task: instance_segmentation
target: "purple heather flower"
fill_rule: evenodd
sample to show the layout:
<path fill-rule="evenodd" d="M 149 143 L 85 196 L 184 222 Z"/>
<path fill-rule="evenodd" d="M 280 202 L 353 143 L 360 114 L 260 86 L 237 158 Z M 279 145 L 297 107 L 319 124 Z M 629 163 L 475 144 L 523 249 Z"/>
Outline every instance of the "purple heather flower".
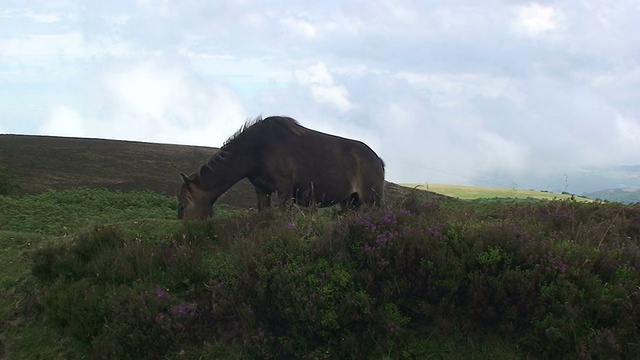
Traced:
<path fill-rule="evenodd" d="M 375 247 L 370 246 L 369 244 L 365 243 L 364 246 L 364 251 L 367 255 L 368 254 L 376 249 L 375 248 Z"/>
<path fill-rule="evenodd" d="M 182 304 L 175 306 L 174 306 L 169 309 L 169 313 L 170 313 L 175 316 L 180 315 L 180 316 L 185 315 L 192 313 L 195 309 L 194 305 L 190 303 L 182 303 Z"/>
<path fill-rule="evenodd" d="M 156 296 L 160 298 L 165 298 L 170 296 L 171 295 L 167 292 L 161 289 L 157 289 L 155 292 Z"/>

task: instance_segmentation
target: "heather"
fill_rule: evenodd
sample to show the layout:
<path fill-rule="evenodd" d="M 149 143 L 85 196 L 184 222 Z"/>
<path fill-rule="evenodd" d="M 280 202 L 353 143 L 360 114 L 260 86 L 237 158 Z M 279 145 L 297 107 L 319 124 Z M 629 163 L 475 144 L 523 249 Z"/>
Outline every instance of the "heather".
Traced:
<path fill-rule="evenodd" d="M 379 208 L 366 208 L 359 212 L 297 208 L 261 212 L 221 209 L 207 222 L 180 222 L 154 215 L 146 219 L 111 220 L 100 218 L 64 237 L 54 236 L 57 228 L 48 226 L 40 232 L 49 237 L 28 248 L 20 248 L 22 231 L 2 232 L 3 239 L 19 250 L 25 272 L 19 282 L 2 282 L 17 300 L 5 317 L 11 325 L 3 326 L 5 354 L 12 358 L 34 358 L 49 354 L 66 358 L 142 358 L 323 359 L 438 358 L 469 359 L 560 358 L 564 359 L 635 358 L 640 356 L 640 206 L 596 203 L 480 200 L 476 201 L 428 200 L 416 196 Z M 51 342 L 26 350 L 27 340 L 38 336 Z"/>

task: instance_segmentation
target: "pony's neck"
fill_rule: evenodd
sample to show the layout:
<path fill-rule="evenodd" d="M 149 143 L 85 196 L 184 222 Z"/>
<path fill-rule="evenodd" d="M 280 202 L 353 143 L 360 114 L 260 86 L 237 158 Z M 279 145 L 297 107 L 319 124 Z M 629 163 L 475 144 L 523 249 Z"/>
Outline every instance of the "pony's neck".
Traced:
<path fill-rule="evenodd" d="M 223 150 L 221 150 L 205 164 L 201 168 L 198 175 L 198 181 L 201 185 L 203 190 L 209 193 L 211 197 L 212 204 L 225 192 L 242 179 L 248 175 L 248 161 L 246 161 L 236 154 Z"/>

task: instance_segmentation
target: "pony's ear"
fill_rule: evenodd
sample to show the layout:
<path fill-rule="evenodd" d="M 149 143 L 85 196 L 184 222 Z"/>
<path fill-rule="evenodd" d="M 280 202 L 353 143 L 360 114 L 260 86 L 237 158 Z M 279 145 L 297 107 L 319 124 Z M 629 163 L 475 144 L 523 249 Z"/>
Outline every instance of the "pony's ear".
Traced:
<path fill-rule="evenodd" d="M 182 179 L 185 184 L 189 185 L 192 181 L 189 177 L 184 174 L 185 173 L 180 172 L 180 175 Z"/>

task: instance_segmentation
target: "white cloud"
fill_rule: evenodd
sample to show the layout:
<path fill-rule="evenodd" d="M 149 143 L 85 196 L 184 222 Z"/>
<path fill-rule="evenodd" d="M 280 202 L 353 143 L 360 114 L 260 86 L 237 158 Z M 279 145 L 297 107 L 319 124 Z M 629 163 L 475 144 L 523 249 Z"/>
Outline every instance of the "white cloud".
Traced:
<path fill-rule="evenodd" d="M 633 154 L 633 156 L 637 156 L 640 152 L 640 121 L 637 119 L 634 120 L 625 118 L 619 115 L 616 120 L 616 124 L 618 132 L 618 136 L 621 146 L 621 150 L 628 154 Z"/>
<path fill-rule="evenodd" d="M 318 101 L 330 105 L 343 112 L 347 111 L 354 108 L 354 104 L 351 103 L 348 98 L 348 90 L 341 86 L 315 86 L 315 85 L 310 87 L 314 98 Z"/>
<path fill-rule="evenodd" d="M 316 28 L 309 22 L 304 20 L 291 17 L 287 17 L 283 19 L 282 18 L 281 22 L 285 30 L 293 33 L 307 39 L 313 39 L 316 35 Z"/>
<path fill-rule="evenodd" d="M 294 71 L 294 77 L 300 85 L 309 87 L 314 99 L 319 102 L 326 104 L 340 111 L 345 112 L 354 108 L 355 106 L 349 99 L 349 91 L 343 86 L 334 85 L 334 81 L 333 77 L 324 63 L 321 62 L 314 65 L 310 66 L 303 70 L 298 70 Z"/>
<path fill-rule="evenodd" d="M 53 12 L 39 12 L 33 11 L 29 9 L 6 9 L 1 11 L 0 12 L 0 19 L 18 19 L 21 21 L 32 21 L 36 23 L 56 23 L 62 21 L 64 17 L 62 14 Z"/>
<path fill-rule="evenodd" d="M 57 105 L 52 108 L 48 118 L 41 126 L 38 133 L 45 135 L 67 136 L 76 137 L 83 137 L 87 136 L 85 129 L 84 121 L 79 113 L 75 110 L 67 106 L 61 105 Z"/>
<path fill-rule="evenodd" d="M 426 73 L 400 72 L 396 76 L 406 80 L 417 87 L 427 90 L 431 93 L 434 104 L 444 107 L 456 106 L 461 103 L 477 97 L 492 98 L 505 98 L 515 102 L 522 101 L 523 95 L 516 87 L 514 83 L 507 77 L 496 77 L 486 74 L 479 73 L 475 74 L 471 73 Z"/>
<path fill-rule="evenodd" d="M 387 1 L 295 3 L 243 1 L 179 1 L 93 2 L 82 4 L 33 0 L 0 9 L 3 31 L 0 35 L 0 93 L 7 95 L 0 108 L 3 130 L 18 133 L 43 132 L 218 146 L 249 117 L 278 114 L 295 116 L 306 126 L 366 141 L 387 160 L 390 181 L 453 179 L 457 183 L 470 183 L 490 170 L 509 176 L 543 173 L 573 166 L 637 162 L 640 115 L 640 32 L 636 31 L 640 10 L 635 1 L 601 2 L 518 2 L 461 0 L 454 2 Z"/>
<path fill-rule="evenodd" d="M 490 132 L 482 132 L 478 134 L 480 155 L 479 158 L 482 169 L 478 169 L 480 173 L 501 170 L 506 168 L 517 174 L 520 173 L 526 169 L 527 151 L 524 145 L 504 138 L 498 134 Z"/>
<path fill-rule="evenodd" d="M 25 37 L 5 38 L 0 40 L 0 54 L 5 61 L 12 64 L 49 62 L 53 59 L 57 60 L 62 57 L 73 58 L 85 57 L 83 37 L 81 33 L 68 33 L 64 34 L 29 35 Z"/>
<path fill-rule="evenodd" d="M 39 133 L 52 135 L 98 137 L 115 139 L 175 143 L 218 147 L 243 124 L 247 117 L 242 100 L 233 90 L 221 84 L 200 79 L 179 66 L 175 66 L 150 62 L 108 69 L 94 78 L 92 93 L 80 100 L 75 107 L 63 105 L 53 106 L 47 119 L 39 129 Z"/>
<path fill-rule="evenodd" d="M 411 8 L 404 4 L 394 1 L 384 0 L 380 2 L 384 10 L 388 15 L 395 20 L 406 23 L 412 23 L 419 17 L 419 13 L 415 8 Z"/>
<path fill-rule="evenodd" d="M 516 9 L 516 15 L 515 24 L 517 31 L 533 37 L 535 37 L 551 31 L 556 30 L 560 27 L 564 17 L 562 11 L 551 6 L 546 6 L 534 3 L 525 6 L 521 6 Z"/>
<path fill-rule="evenodd" d="M 112 108 L 104 114 L 106 126 L 101 125 L 102 130 L 114 137 L 133 139 L 148 139 L 159 142 L 175 142 L 214 146 L 218 146 L 243 123 L 247 117 L 242 100 L 233 90 L 219 83 L 202 79 L 180 66 L 150 62 L 144 62 L 119 69 L 110 69 L 103 74 L 101 80 L 104 87 L 104 94 L 112 103 Z M 93 99 L 99 103 L 105 100 Z"/>
<path fill-rule="evenodd" d="M 125 58 L 140 52 L 135 49 L 133 44 L 108 36 L 91 39 L 91 42 L 87 42 L 83 34 L 78 32 L 56 34 L 42 34 L 11 38 L 0 38 L 0 63 L 12 66 L 24 66 L 28 64 L 27 68 L 32 67 L 49 68 L 54 66 L 72 68 L 74 64 L 83 64 L 91 59 L 106 57 Z"/>
<path fill-rule="evenodd" d="M 147 62 L 105 76 L 105 81 L 108 91 L 116 97 L 116 101 L 131 111 L 134 116 L 146 118 L 161 119 L 173 102 L 183 102 L 189 94 L 185 94 L 182 90 L 186 88 L 184 76 L 178 69 L 163 69 Z"/>

